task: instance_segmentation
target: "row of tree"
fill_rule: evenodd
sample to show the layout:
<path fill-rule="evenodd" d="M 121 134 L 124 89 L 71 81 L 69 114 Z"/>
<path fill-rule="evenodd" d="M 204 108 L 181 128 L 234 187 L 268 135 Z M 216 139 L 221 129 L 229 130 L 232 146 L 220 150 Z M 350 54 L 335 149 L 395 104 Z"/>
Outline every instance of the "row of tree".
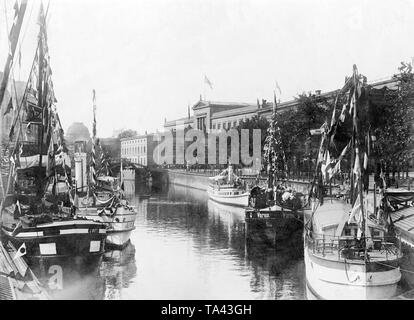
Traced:
<path fill-rule="evenodd" d="M 398 172 L 407 170 L 411 158 L 410 149 L 412 145 L 414 104 L 414 76 L 409 68 L 400 68 L 400 73 L 394 76 L 392 86 L 378 89 L 364 83 L 359 103 L 361 107 L 358 113 L 358 118 L 360 130 L 360 141 L 364 141 L 365 137 L 369 136 L 373 140 L 371 153 L 371 157 L 375 158 L 377 163 L 381 164 L 385 172 Z M 333 96 L 329 97 L 312 94 L 302 94 L 297 97 L 297 107 L 293 110 L 277 112 L 277 118 L 280 129 L 282 145 L 285 155 L 289 171 L 312 171 L 318 153 L 320 136 L 311 136 L 311 130 L 319 128 L 325 123 L 330 127 L 335 106 L 335 114 L 334 119 L 338 120 L 341 115 L 342 107 L 346 102 L 347 97 L 338 90 Z M 333 125 L 335 139 L 331 141 L 330 149 L 332 156 L 337 158 L 349 140 L 352 134 L 351 118 L 347 116 L 344 121 L 336 121 Z M 269 126 L 269 122 L 266 118 L 257 116 L 241 122 L 237 128 L 238 130 L 245 129 L 262 129 L 262 155 L 264 150 L 265 133 Z M 262 163 L 266 164 L 266 158 Z"/>

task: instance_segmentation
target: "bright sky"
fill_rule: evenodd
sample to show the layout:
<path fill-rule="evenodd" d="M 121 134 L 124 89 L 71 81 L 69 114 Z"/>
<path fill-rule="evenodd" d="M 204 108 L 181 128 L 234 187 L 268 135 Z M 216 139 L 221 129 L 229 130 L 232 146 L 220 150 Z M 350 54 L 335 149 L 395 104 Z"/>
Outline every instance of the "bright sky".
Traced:
<path fill-rule="evenodd" d="M 92 88 L 97 91 L 97 107 L 98 135 L 104 137 L 111 136 L 114 129 L 131 128 L 141 133 L 161 128 L 165 117 L 169 120 L 187 116 L 187 105 L 196 103 L 200 94 L 207 95 L 207 100 L 248 102 L 255 103 L 257 98 L 271 100 L 276 80 L 282 90 L 281 101 L 287 101 L 301 92 L 320 89 L 324 91 L 335 89 L 342 85 L 346 75 L 351 74 L 353 63 L 370 81 L 388 77 L 395 73 L 401 61 L 410 61 L 414 54 L 414 0 L 374 1 L 346 0 L 144 0 L 56 0 L 50 4 L 48 28 L 50 54 L 59 113 L 65 129 L 73 122 L 82 121 L 91 129 L 92 117 Z M 33 59 L 37 30 L 36 22 L 40 0 L 29 0 L 23 32 L 21 80 L 26 80 L 28 67 Z M 0 68 L 3 68 L 6 56 L 7 36 L 4 9 L 11 15 L 14 0 L 0 0 Z M 203 82 L 204 72 L 213 84 L 212 91 Z M 19 66 L 15 67 L 15 77 L 19 78 Z"/>

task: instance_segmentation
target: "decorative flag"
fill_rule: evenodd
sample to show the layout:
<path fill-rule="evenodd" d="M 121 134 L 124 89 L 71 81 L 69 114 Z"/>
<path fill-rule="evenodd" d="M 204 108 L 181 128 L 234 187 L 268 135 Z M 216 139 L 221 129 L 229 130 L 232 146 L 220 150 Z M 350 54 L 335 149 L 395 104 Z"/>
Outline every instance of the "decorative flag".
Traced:
<path fill-rule="evenodd" d="M 326 150 L 324 154 L 324 157 L 322 162 L 321 167 L 322 176 L 325 181 L 329 179 L 329 177 L 332 173 L 332 167 L 330 155 L 328 150 Z"/>
<path fill-rule="evenodd" d="M 352 94 L 351 101 L 350 100 L 350 105 L 349 114 L 352 115 L 352 111 L 355 106 L 355 96 L 356 95 Z"/>
<path fill-rule="evenodd" d="M 330 179 L 332 179 L 335 175 L 341 171 L 341 162 L 342 161 L 338 160 L 333 169 L 331 173 Z"/>
<path fill-rule="evenodd" d="M 14 213 L 15 218 L 20 217 L 21 215 L 21 209 L 20 204 L 18 199 L 16 202 Z"/>
<path fill-rule="evenodd" d="M 14 260 L 23 256 L 26 254 L 26 246 L 24 242 L 19 248 L 14 256 L 13 260 Z"/>
<path fill-rule="evenodd" d="M 15 11 L 15 18 L 14 16 L 15 20 L 18 15 L 19 9 L 18 1 L 16 0 L 16 1 L 13 8 Z"/>
<path fill-rule="evenodd" d="M 350 145 L 350 141 L 345 147 L 341 153 L 335 166 L 332 171 L 332 176 L 329 178 L 331 178 L 335 175 L 340 172 L 341 168 L 341 162 L 346 154 Z"/>
<path fill-rule="evenodd" d="M 12 109 L 13 111 L 13 105 L 12 98 L 11 96 L 8 104 L 6 108 L 6 110 L 4 114 L 4 116 L 8 114 Z"/>
<path fill-rule="evenodd" d="M 359 214 L 361 213 L 361 207 L 360 196 L 358 193 L 358 196 L 351 211 L 348 221 L 348 225 L 349 224 L 351 223 L 355 215 L 355 217 L 358 222 L 359 218 Z M 358 217 L 357 215 L 358 213 Z"/>
<path fill-rule="evenodd" d="M 277 81 L 275 81 L 277 90 L 279 91 L 279 95 L 283 94 L 282 93 Z"/>
<path fill-rule="evenodd" d="M 347 108 L 347 104 L 344 104 L 342 109 L 341 112 L 339 119 L 342 123 L 345 121 L 346 110 Z"/>
<path fill-rule="evenodd" d="M 330 180 L 332 178 L 333 172 L 333 164 L 330 157 L 329 151 L 327 151 L 327 159 L 326 172 L 327 180 Z"/>
<path fill-rule="evenodd" d="M 361 170 L 359 158 L 359 150 L 360 149 L 356 148 L 356 152 L 354 168 L 353 172 L 358 176 L 360 176 L 361 172 Z"/>
<path fill-rule="evenodd" d="M 330 126 L 331 130 L 333 126 L 335 121 L 335 117 L 336 107 L 338 101 L 339 95 L 339 91 L 336 96 L 336 97 L 333 108 L 332 116 Z"/>
<path fill-rule="evenodd" d="M 11 127 L 9 134 L 9 140 L 12 141 L 14 136 L 14 129 L 15 125 L 14 123 Z"/>
<path fill-rule="evenodd" d="M 212 89 L 213 89 L 213 86 L 211 82 L 207 77 L 208 76 L 204 75 L 204 80 L 207 85 Z"/>
<path fill-rule="evenodd" d="M 363 165 L 365 171 L 367 169 L 368 161 L 368 157 L 367 152 L 364 152 L 364 163 Z"/>

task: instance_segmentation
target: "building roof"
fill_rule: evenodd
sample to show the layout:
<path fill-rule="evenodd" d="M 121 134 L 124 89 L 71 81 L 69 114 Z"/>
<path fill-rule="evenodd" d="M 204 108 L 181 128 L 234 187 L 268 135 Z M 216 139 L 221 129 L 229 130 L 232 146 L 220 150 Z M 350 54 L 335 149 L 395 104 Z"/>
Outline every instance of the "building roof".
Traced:
<path fill-rule="evenodd" d="M 201 109 L 207 107 L 222 107 L 229 108 L 252 107 L 257 106 L 256 104 L 239 102 L 230 102 L 214 101 L 210 101 L 200 100 L 191 108 L 194 110 Z"/>
<path fill-rule="evenodd" d="M 65 137 L 70 143 L 76 141 L 89 141 L 91 137 L 90 134 L 89 129 L 81 122 L 74 122 L 74 123 L 70 125 L 66 133 Z"/>
<path fill-rule="evenodd" d="M 258 110 L 257 106 L 247 106 L 245 107 L 241 107 L 233 109 L 215 112 L 213 114 L 211 118 L 212 119 L 217 119 L 231 116 L 247 114 L 252 113 L 258 112 L 256 111 Z"/>
<path fill-rule="evenodd" d="M 138 139 L 147 138 L 155 135 L 155 133 L 148 133 L 146 134 L 140 134 L 133 136 L 125 138 L 120 139 L 121 142 L 133 140 Z"/>
<path fill-rule="evenodd" d="M 193 105 L 192 109 L 197 110 L 205 108 L 211 108 L 211 119 L 216 119 L 239 115 L 246 114 L 257 113 L 258 115 L 264 113 L 271 113 L 273 108 L 273 102 L 267 101 L 264 106 L 263 103 L 259 106 L 255 103 L 229 102 L 211 101 L 201 100 Z M 393 77 L 367 83 L 372 87 L 378 89 L 385 87 L 392 89 L 396 88 L 398 82 Z M 169 121 L 164 123 L 164 127 L 174 127 L 178 123 L 191 124 L 194 120 L 194 115 L 189 118 L 187 117 Z M 288 110 L 297 106 L 298 105 L 296 97 L 293 99 L 288 101 L 282 102 L 278 104 L 278 111 Z M 339 89 L 321 93 L 317 93 L 318 96 L 329 98 L 335 96 L 340 89 Z"/>
<path fill-rule="evenodd" d="M 187 117 L 178 119 L 165 122 L 164 127 L 176 126 L 177 123 L 184 124 L 184 125 L 188 124 L 192 124 L 194 121 L 194 116 L 190 116 L 190 118 Z"/>

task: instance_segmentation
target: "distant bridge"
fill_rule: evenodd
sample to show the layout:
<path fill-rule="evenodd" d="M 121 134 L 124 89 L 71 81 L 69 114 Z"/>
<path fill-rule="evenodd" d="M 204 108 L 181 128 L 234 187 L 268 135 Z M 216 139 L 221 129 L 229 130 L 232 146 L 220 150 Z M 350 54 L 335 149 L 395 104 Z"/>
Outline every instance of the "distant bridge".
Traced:
<path fill-rule="evenodd" d="M 132 168 L 136 170 L 142 170 L 149 171 L 148 167 L 143 165 L 134 163 L 127 159 L 123 159 L 122 161 L 123 167 L 124 169 L 128 168 Z M 115 160 L 111 161 L 111 168 L 114 170 L 119 171 L 120 169 L 121 163 L 120 159 Z"/>

